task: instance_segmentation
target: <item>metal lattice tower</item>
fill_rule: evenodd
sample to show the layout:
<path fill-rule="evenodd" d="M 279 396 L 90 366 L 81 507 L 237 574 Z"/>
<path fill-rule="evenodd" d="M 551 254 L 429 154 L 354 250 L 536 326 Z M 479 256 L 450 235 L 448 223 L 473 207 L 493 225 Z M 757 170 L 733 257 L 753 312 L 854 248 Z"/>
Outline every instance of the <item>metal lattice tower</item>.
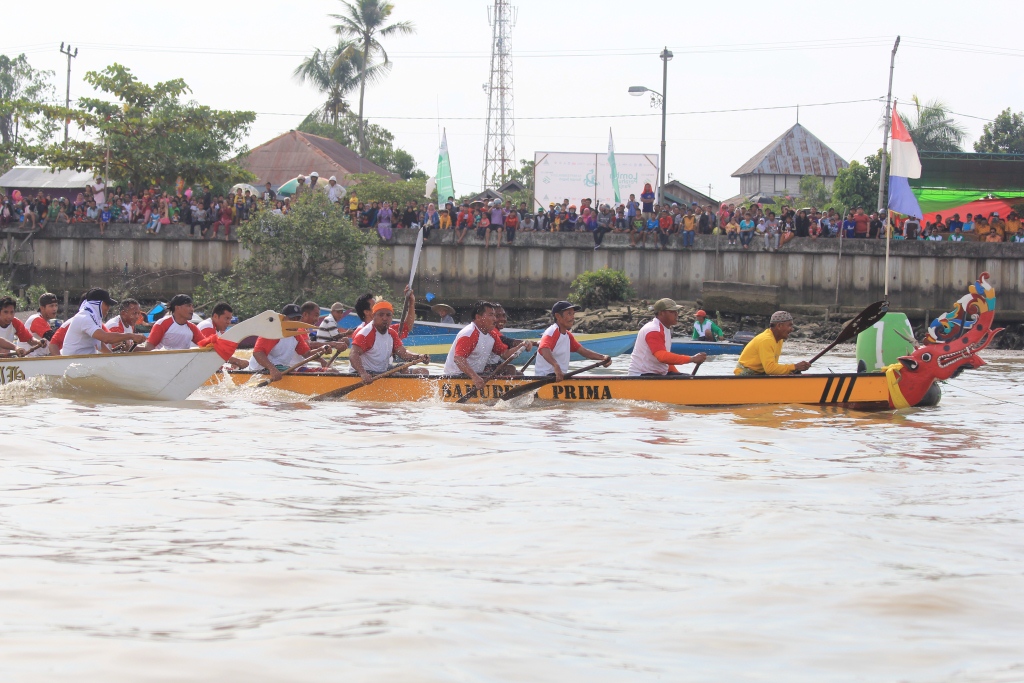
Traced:
<path fill-rule="evenodd" d="M 488 107 L 482 183 L 484 189 L 497 187 L 504 175 L 515 167 L 513 74 L 511 52 L 511 31 L 516 21 L 516 9 L 510 5 L 509 0 L 494 0 L 494 7 L 488 8 L 489 22 L 493 30 L 490 75 L 490 82 L 483 86 L 488 96 Z"/>

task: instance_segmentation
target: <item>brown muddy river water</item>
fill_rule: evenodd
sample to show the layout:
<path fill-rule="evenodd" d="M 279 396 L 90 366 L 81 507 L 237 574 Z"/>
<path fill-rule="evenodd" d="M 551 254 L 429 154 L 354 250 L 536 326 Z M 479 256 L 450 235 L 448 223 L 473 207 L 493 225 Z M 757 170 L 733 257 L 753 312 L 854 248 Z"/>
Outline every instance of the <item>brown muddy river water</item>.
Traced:
<path fill-rule="evenodd" d="M 799 406 L 693 409 L 618 402 L 497 409 L 432 404 L 306 403 L 292 393 L 224 387 L 205 388 L 177 404 L 134 404 L 66 394 L 60 387 L 23 382 L 0 390 L 3 434 L 0 463 L 0 680 L 7 681 L 779 681 L 1007 682 L 1024 681 L 1024 354 L 986 351 L 989 365 L 945 384 L 940 407 L 874 414 Z M 701 373 L 728 373 L 735 357 L 708 362 Z M 836 370 L 853 366 L 849 350 L 826 359 Z"/>

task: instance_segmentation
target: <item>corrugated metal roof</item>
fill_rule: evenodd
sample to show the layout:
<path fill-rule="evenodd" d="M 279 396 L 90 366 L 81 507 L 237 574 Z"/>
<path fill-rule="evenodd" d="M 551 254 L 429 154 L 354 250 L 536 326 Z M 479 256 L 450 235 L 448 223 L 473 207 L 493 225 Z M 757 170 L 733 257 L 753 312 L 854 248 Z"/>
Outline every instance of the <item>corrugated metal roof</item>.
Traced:
<path fill-rule="evenodd" d="M 751 174 L 806 175 L 835 177 L 840 169 L 848 167 L 848 163 L 799 123 L 791 128 L 763 149 L 732 174 L 732 178 Z"/>
<path fill-rule="evenodd" d="M 245 159 L 241 159 L 241 165 L 257 176 L 259 185 L 269 182 L 276 187 L 300 175 L 307 175 L 316 170 L 323 183 L 332 175 L 338 176 L 339 183 L 343 185 L 351 184 L 343 177 L 353 173 L 373 173 L 397 180 L 401 177 L 361 157 L 356 153 L 333 140 L 296 131 L 290 131 L 251 150 Z"/>
<path fill-rule="evenodd" d="M 49 167 L 39 166 L 16 166 L 0 177 L 0 187 L 16 189 L 50 189 L 54 190 L 73 189 L 83 190 L 87 184 L 92 184 L 95 178 L 93 172 L 80 172 L 72 170 L 51 171 Z"/>

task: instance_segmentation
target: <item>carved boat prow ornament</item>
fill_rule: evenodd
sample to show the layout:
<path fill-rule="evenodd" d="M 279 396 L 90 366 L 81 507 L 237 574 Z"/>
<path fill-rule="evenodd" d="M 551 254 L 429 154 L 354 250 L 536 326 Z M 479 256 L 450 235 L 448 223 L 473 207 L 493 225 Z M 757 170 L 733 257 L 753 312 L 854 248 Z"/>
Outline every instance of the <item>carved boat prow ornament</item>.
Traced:
<path fill-rule="evenodd" d="M 1002 328 L 993 328 L 996 304 L 996 291 L 989 281 L 989 273 L 983 272 L 975 283 L 969 286 L 969 292 L 955 303 L 953 310 L 934 319 L 930 324 L 923 343 L 910 355 L 900 357 L 897 363 L 885 369 L 889 382 L 892 407 L 903 408 L 920 405 L 935 382 L 954 378 L 967 369 L 976 369 L 985 365 L 985 361 L 977 354 L 989 346 Z"/>
<path fill-rule="evenodd" d="M 41 376 L 60 378 L 71 388 L 85 392 L 92 398 L 106 395 L 147 400 L 175 401 L 185 399 L 208 380 L 232 354 L 242 340 L 251 336 L 279 339 L 297 335 L 314 326 L 283 318 L 280 314 L 268 310 L 231 327 L 223 334 L 207 338 L 201 348 L 130 353 L 52 356 L 0 359 L 0 385 Z"/>

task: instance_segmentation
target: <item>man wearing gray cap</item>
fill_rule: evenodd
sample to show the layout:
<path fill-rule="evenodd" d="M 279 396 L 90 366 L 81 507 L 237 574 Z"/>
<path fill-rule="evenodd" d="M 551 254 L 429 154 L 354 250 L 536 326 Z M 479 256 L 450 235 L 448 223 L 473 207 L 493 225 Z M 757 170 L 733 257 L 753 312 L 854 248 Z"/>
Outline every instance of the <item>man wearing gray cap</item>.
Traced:
<path fill-rule="evenodd" d="M 705 361 L 707 356 L 704 352 L 691 356 L 671 353 L 672 341 L 672 327 L 678 323 L 678 312 L 681 308 L 672 299 L 664 298 L 657 301 L 652 307 L 655 317 L 640 329 L 631 356 L 628 372 L 629 376 L 656 375 L 677 375 L 681 374 L 676 366 L 692 362 L 700 364 Z"/>
<path fill-rule="evenodd" d="M 810 363 L 803 361 L 792 364 L 779 364 L 779 360 L 784 342 L 794 329 L 793 316 L 787 311 L 777 311 L 771 315 L 769 328 L 752 339 L 744 348 L 739 358 L 734 374 L 744 376 L 775 375 L 786 375 L 805 371 L 810 368 Z"/>

